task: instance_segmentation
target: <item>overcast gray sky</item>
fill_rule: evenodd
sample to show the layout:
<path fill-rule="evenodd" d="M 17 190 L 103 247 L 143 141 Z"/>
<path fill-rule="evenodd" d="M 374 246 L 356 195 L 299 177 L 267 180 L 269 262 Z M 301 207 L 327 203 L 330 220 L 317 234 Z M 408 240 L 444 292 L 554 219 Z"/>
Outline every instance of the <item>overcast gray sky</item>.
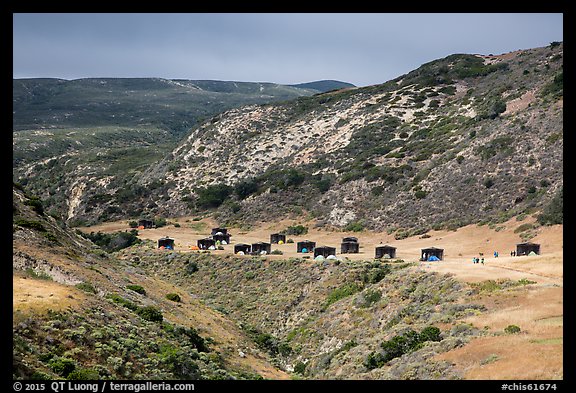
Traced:
<path fill-rule="evenodd" d="M 413 70 L 424 63 L 456 53 L 500 54 L 515 50 L 546 46 L 555 41 L 563 41 L 563 13 L 464 13 L 407 13 L 270 13 L 205 13 L 195 14 L 143 13 L 97 14 L 15 13 L 13 17 L 13 78 L 48 77 L 71 79 L 90 77 L 148 77 L 228 80 L 290 84 L 327 79 L 340 80 L 362 86 L 382 83 Z"/>

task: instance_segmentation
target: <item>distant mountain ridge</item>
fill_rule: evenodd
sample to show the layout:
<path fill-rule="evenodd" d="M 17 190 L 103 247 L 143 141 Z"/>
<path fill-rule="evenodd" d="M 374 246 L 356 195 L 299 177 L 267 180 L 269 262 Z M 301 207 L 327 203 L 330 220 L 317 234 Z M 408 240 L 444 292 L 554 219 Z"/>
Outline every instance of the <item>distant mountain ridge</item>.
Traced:
<path fill-rule="evenodd" d="M 322 81 L 317 81 L 305 83 L 296 84 L 288 85 L 294 87 L 307 89 L 311 89 L 316 90 L 320 92 L 326 92 L 346 88 L 352 88 L 357 86 L 350 83 L 332 80 L 320 80 Z"/>
<path fill-rule="evenodd" d="M 86 78 L 69 80 L 53 78 L 13 79 L 13 130 L 41 128 L 53 128 L 114 125 L 124 126 L 147 125 L 159 125 L 165 128 L 185 131 L 196 122 L 237 106 L 252 104 L 258 104 L 310 95 L 322 92 L 326 88 L 350 85 L 344 82 L 324 81 L 305 83 L 300 86 L 271 83 L 153 78 Z"/>

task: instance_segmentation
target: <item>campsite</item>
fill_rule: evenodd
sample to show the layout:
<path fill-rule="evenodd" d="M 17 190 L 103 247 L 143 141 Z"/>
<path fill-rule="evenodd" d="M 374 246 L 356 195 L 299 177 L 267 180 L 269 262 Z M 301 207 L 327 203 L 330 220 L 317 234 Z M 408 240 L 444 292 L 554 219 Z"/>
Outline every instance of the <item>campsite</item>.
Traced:
<path fill-rule="evenodd" d="M 551 277 L 562 278 L 562 264 L 538 266 L 537 260 L 562 260 L 563 245 L 562 228 L 557 226 L 539 228 L 540 232 L 531 242 L 541 244 L 541 256 L 510 257 L 511 251 L 516 251 L 517 245 L 523 243 L 520 237 L 515 231 L 518 227 L 534 220 L 529 218 L 520 222 L 514 218 L 500 225 L 496 231 L 488 226 L 470 225 L 454 231 L 444 230 L 428 232 L 426 236 L 416 236 L 396 241 L 393 234 L 364 231 L 360 233 L 314 228 L 314 222 L 302 223 L 298 221 L 287 219 L 274 223 L 263 223 L 248 231 L 231 227 L 228 231 L 230 242 L 223 246 L 223 250 L 216 249 L 216 241 L 209 239 L 213 228 L 218 228 L 217 223 L 211 218 L 195 221 L 193 216 L 167 219 L 174 224 L 158 228 L 139 230 L 138 237 L 143 240 L 148 240 L 157 244 L 158 239 L 169 237 L 174 239 L 174 251 L 183 253 L 201 252 L 194 247 L 200 241 L 208 241 L 206 251 L 211 244 L 215 249 L 209 251 L 215 255 L 235 254 L 234 249 L 236 244 L 250 245 L 262 242 L 270 242 L 270 235 L 292 225 L 305 224 L 310 228 L 307 234 L 296 236 L 286 236 L 294 243 L 271 244 L 271 251 L 279 250 L 282 254 L 266 253 L 265 258 L 273 260 L 296 258 L 314 259 L 314 252 L 299 252 L 297 245 L 301 242 L 305 247 L 310 242 L 323 246 L 334 247 L 338 258 L 356 261 L 375 259 L 377 248 L 385 245 L 396 248 L 393 258 L 413 262 L 420 262 L 431 270 L 465 276 L 469 280 L 492 279 L 532 275 L 546 281 L 548 269 L 552 269 Z M 116 221 L 78 229 L 87 232 L 115 232 L 128 230 L 127 221 Z M 340 246 L 344 238 L 356 237 L 360 245 L 358 253 L 341 253 Z M 423 252 L 430 248 L 443 249 L 442 261 L 421 261 Z M 485 254 L 486 265 L 477 267 L 473 265 L 470 258 Z M 493 250 L 499 251 L 498 259 L 493 257 Z M 485 272 L 480 269 L 486 267 Z"/>

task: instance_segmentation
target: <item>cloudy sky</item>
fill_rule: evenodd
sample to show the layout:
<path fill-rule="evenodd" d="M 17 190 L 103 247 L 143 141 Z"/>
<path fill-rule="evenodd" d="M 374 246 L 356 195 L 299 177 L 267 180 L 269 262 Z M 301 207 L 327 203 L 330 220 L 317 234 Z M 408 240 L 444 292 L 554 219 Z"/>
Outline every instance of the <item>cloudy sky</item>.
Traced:
<path fill-rule="evenodd" d="M 91 77 L 149 77 L 267 82 L 289 84 L 328 79 L 341 80 L 360 86 L 382 83 L 415 69 L 424 63 L 456 53 L 500 54 L 515 50 L 546 46 L 555 41 L 563 41 L 563 15 L 559 13 L 439 14 L 429 13 L 327 13 L 204 13 L 196 14 L 142 13 L 98 14 L 14 13 L 13 18 L 13 78 L 48 77 L 68 79 Z"/>

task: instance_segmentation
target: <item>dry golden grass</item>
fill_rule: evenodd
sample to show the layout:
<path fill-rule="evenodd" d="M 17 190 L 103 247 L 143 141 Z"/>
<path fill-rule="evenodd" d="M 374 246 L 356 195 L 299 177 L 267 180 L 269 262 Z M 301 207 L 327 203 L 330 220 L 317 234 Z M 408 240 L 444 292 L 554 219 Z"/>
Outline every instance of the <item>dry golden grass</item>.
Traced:
<path fill-rule="evenodd" d="M 479 328 L 486 328 L 492 335 L 473 340 L 467 345 L 437 356 L 437 360 L 447 360 L 452 362 L 463 371 L 465 379 L 563 379 L 563 304 L 561 287 L 535 287 L 531 288 L 520 288 L 500 293 L 482 296 L 479 300 L 487 306 L 488 311 L 467 319 L 468 322 Z M 504 329 L 510 325 L 520 326 L 521 332 L 514 334 L 505 334 Z"/>
<path fill-rule="evenodd" d="M 13 310 L 14 316 L 32 313 L 44 313 L 48 310 L 56 311 L 78 306 L 85 300 L 84 294 L 72 286 L 60 284 L 54 281 L 31 278 L 19 273 L 13 273 Z"/>

